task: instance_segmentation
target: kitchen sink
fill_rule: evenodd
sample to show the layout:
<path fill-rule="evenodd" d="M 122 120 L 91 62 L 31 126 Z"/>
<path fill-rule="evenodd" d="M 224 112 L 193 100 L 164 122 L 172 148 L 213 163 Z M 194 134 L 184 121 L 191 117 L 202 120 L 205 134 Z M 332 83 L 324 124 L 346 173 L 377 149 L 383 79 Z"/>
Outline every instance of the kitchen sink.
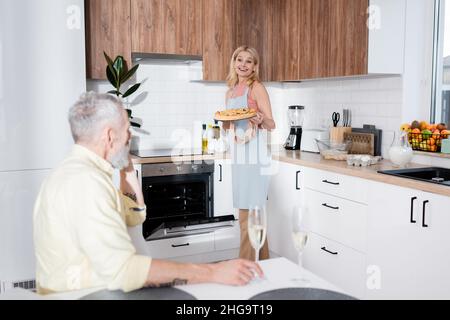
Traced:
<path fill-rule="evenodd" d="M 426 167 L 422 168 L 401 169 L 395 170 L 387 170 L 377 171 L 379 173 L 401 177 L 422 181 L 450 186 L 450 169 L 443 168 L 437 167 Z"/>

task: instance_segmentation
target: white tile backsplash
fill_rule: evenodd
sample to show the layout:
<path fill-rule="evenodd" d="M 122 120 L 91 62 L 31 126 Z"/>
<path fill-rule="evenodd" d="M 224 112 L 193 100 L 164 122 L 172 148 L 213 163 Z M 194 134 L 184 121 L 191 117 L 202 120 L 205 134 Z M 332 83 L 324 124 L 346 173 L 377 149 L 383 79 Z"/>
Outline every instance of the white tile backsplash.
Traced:
<path fill-rule="evenodd" d="M 133 115 L 142 120 L 143 128 L 148 134 L 136 133 L 140 138 L 140 148 L 165 147 L 173 147 L 182 144 L 200 147 L 201 123 L 213 123 L 213 115 L 215 111 L 224 107 L 224 99 L 227 88 L 225 83 L 197 81 L 202 78 L 202 62 L 186 62 L 143 59 L 139 61 L 140 66 L 136 75 L 136 80 L 143 83 L 140 89 L 131 97 Z M 305 128 L 315 128 L 328 129 L 331 125 L 331 114 L 335 111 L 342 112 L 343 107 L 352 110 L 352 126 L 361 128 L 363 124 L 373 124 L 382 129 L 384 151 L 390 145 L 394 131 L 398 129 L 401 123 L 402 93 L 402 78 L 398 76 L 361 79 L 353 79 L 323 80 L 298 83 L 265 83 L 271 100 L 273 114 L 277 127 L 271 136 L 273 144 L 283 144 L 288 132 L 287 109 L 288 105 L 299 104 L 305 106 Z M 107 81 L 88 81 L 88 90 L 106 92 L 112 88 Z"/>

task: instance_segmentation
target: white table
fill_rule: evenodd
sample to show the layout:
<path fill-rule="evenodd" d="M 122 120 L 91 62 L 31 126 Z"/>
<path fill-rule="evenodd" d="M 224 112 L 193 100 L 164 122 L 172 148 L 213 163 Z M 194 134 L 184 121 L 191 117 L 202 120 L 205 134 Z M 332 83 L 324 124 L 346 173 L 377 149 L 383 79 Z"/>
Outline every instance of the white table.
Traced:
<path fill-rule="evenodd" d="M 177 286 L 175 287 L 186 292 L 201 300 L 246 300 L 260 293 L 276 289 L 300 286 L 293 279 L 303 278 L 308 280 L 308 287 L 330 290 L 345 294 L 345 292 L 303 268 L 300 268 L 295 264 L 285 258 L 277 258 L 260 261 L 260 265 L 264 273 L 266 279 L 255 280 L 244 286 L 231 286 L 211 283 Z M 8 291 L 5 295 L 0 295 L 0 299 L 29 300 L 29 299 L 42 300 L 72 300 L 79 299 L 85 296 L 98 291 L 105 290 L 101 287 L 63 293 L 53 294 L 43 296 L 21 289 L 16 289 Z"/>
<path fill-rule="evenodd" d="M 175 286 L 180 289 L 189 293 L 200 300 L 246 300 L 260 293 L 267 291 L 276 289 L 301 286 L 292 279 L 304 278 L 308 280 L 308 287 L 330 290 L 345 294 L 347 294 L 342 290 L 322 279 L 305 269 L 299 267 L 286 258 L 277 258 L 273 259 L 259 261 L 265 275 L 265 279 L 252 281 L 245 286 L 230 286 L 210 283 L 191 285 Z"/>

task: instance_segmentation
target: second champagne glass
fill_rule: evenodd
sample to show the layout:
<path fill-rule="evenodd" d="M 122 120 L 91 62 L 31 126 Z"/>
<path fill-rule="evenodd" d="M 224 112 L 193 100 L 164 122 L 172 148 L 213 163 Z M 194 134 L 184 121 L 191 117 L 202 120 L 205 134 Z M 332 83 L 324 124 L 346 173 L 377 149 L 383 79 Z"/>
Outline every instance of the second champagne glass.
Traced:
<path fill-rule="evenodd" d="M 267 218 L 266 213 L 264 207 L 255 206 L 255 207 L 250 208 L 248 218 L 248 229 L 249 239 L 252 246 L 255 250 L 255 262 L 259 262 L 259 252 L 265 242 L 267 226 Z"/>
<path fill-rule="evenodd" d="M 294 245 L 297 251 L 298 265 L 301 270 L 303 266 L 302 259 L 303 251 L 307 243 L 308 239 L 308 234 L 305 229 L 303 218 L 303 211 L 301 207 L 295 206 L 292 213 L 292 237 Z M 292 279 L 294 282 L 302 286 L 305 286 L 309 285 L 309 280 L 303 277 Z"/>

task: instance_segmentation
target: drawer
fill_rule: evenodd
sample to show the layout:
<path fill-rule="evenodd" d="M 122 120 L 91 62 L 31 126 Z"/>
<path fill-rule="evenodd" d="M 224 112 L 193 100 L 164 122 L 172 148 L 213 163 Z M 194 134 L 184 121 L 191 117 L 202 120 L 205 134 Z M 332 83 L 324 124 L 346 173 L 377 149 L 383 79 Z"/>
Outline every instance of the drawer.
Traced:
<path fill-rule="evenodd" d="M 306 229 L 362 252 L 366 252 L 367 232 L 367 216 L 368 206 L 341 198 L 311 190 L 305 188 L 305 225 Z"/>
<path fill-rule="evenodd" d="M 214 251 L 214 232 L 209 232 L 211 233 L 196 235 L 182 237 L 158 240 L 147 241 L 147 246 L 148 252 L 152 258 L 162 259 L 166 258 L 191 255 Z"/>
<path fill-rule="evenodd" d="M 366 180 L 349 176 L 337 174 L 332 172 L 309 168 L 304 168 L 303 176 L 304 182 L 304 186 L 307 188 L 337 196 L 350 200 L 367 204 L 367 199 L 368 181 Z"/>
<path fill-rule="evenodd" d="M 364 298 L 366 284 L 366 268 L 365 255 L 345 246 L 333 241 L 329 240 L 314 233 L 309 233 L 308 239 L 303 256 L 303 266 L 307 269 L 333 284 L 340 288 L 350 295 L 359 298 Z"/>
<path fill-rule="evenodd" d="M 240 232 L 239 221 L 235 221 L 235 226 L 227 228 L 222 228 L 214 232 L 214 238 L 215 250 L 218 251 L 230 249 L 239 248 L 240 246 Z"/>

